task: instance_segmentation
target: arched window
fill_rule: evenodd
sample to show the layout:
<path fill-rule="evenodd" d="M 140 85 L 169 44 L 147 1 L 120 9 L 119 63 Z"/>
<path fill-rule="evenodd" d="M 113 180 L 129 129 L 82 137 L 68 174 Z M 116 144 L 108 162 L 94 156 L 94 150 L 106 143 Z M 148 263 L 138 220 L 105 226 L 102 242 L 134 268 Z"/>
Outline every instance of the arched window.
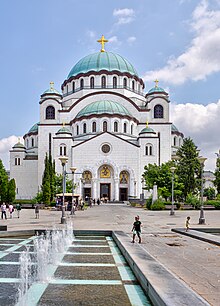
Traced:
<path fill-rule="evenodd" d="M 29 148 L 29 140 L 27 139 L 26 143 L 26 147 Z"/>
<path fill-rule="evenodd" d="M 106 88 L 106 77 L 104 76 L 102 76 L 101 81 L 101 86 L 102 88 Z"/>
<path fill-rule="evenodd" d="M 154 118 L 163 118 L 163 106 L 158 104 L 159 105 L 155 105 L 154 110 Z"/>
<path fill-rule="evenodd" d="M 127 124 L 125 122 L 123 126 L 124 127 L 123 131 L 124 129 L 124 133 L 127 133 Z"/>
<path fill-rule="evenodd" d="M 84 87 L 84 80 L 82 78 L 80 81 L 80 89 L 83 89 Z"/>
<path fill-rule="evenodd" d="M 91 77 L 90 80 L 90 88 L 93 89 L 94 89 L 94 77 Z"/>
<path fill-rule="evenodd" d="M 92 125 L 92 132 L 96 132 L 96 122 L 93 122 Z"/>
<path fill-rule="evenodd" d="M 133 134 L 133 123 L 131 126 L 131 134 Z"/>
<path fill-rule="evenodd" d="M 20 166 L 20 159 L 21 158 L 17 157 L 15 159 L 15 164 L 16 166 Z"/>
<path fill-rule="evenodd" d="M 118 132 L 118 122 L 116 120 L 114 123 L 114 132 Z"/>
<path fill-rule="evenodd" d="M 72 91 L 74 94 L 75 90 L 75 82 L 73 82 L 72 85 Z"/>
<path fill-rule="evenodd" d="M 174 146 L 178 145 L 177 144 L 177 137 L 175 135 L 174 140 Z"/>
<path fill-rule="evenodd" d="M 61 144 L 60 147 L 60 156 L 66 156 L 67 154 L 67 149 L 65 144 Z"/>
<path fill-rule="evenodd" d="M 55 119 L 55 108 L 52 106 L 48 106 L 46 109 L 46 119 Z"/>
<path fill-rule="evenodd" d="M 79 135 L 79 126 L 77 124 L 76 129 L 76 134 Z"/>
<path fill-rule="evenodd" d="M 153 155 L 153 146 L 151 144 L 147 144 L 145 148 L 145 155 L 149 156 L 152 155 Z"/>
<path fill-rule="evenodd" d="M 117 79 L 114 75 L 113 80 L 113 88 L 117 88 Z"/>
<path fill-rule="evenodd" d="M 83 125 L 83 132 L 84 134 L 87 133 L 87 127 L 85 122 Z"/>
<path fill-rule="evenodd" d="M 34 147 L 34 138 L 32 138 L 31 141 L 32 147 Z"/>
<path fill-rule="evenodd" d="M 103 124 L 103 131 L 106 132 L 107 130 L 107 121 L 104 121 Z"/>
<path fill-rule="evenodd" d="M 123 80 L 123 87 L 126 88 L 127 88 L 127 79 L 125 77 Z"/>
<path fill-rule="evenodd" d="M 132 84 L 132 90 L 135 90 L 135 81 L 133 79 Z"/>

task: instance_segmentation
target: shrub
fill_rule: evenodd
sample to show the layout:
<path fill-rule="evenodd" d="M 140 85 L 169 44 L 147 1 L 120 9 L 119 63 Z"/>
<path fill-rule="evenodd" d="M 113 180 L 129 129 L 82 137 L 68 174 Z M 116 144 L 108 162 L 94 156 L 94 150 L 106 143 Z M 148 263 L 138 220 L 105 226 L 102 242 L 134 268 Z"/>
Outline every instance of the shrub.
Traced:
<path fill-rule="evenodd" d="M 191 205 L 196 209 L 198 209 L 200 206 L 200 202 L 198 198 L 191 193 L 187 195 L 185 203 L 189 205 Z"/>
<path fill-rule="evenodd" d="M 151 209 L 152 201 L 152 196 L 150 197 L 146 200 L 146 207 L 149 211 Z"/>
<path fill-rule="evenodd" d="M 178 203 L 175 203 L 177 209 L 179 210 L 181 207 L 181 203 L 177 202 Z"/>
<path fill-rule="evenodd" d="M 218 200 L 209 200 L 205 202 L 204 205 L 212 205 L 216 208 L 214 209 L 220 209 L 220 201 Z"/>
<path fill-rule="evenodd" d="M 131 202 L 130 206 L 131 205 L 133 207 L 137 206 L 136 205 L 136 203 L 135 202 Z"/>
<path fill-rule="evenodd" d="M 164 202 L 159 199 L 155 201 L 151 206 L 151 210 L 164 210 L 165 209 L 165 205 Z"/>

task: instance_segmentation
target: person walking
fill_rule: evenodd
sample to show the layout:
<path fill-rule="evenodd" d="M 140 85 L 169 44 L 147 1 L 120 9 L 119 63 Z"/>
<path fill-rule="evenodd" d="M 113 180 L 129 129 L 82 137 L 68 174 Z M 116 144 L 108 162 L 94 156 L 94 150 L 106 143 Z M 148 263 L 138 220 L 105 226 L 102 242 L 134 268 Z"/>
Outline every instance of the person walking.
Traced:
<path fill-rule="evenodd" d="M 38 219 L 39 219 L 39 204 L 36 204 L 35 209 L 35 218 Z"/>
<path fill-rule="evenodd" d="M 133 236 L 132 243 L 136 242 L 135 241 L 135 239 L 136 235 L 137 235 L 139 239 L 139 243 L 141 243 L 141 221 L 139 220 L 139 216 L 136 216 L 135 218 L 135 222 L 133 224 L 132 230 Z"/>
<path fill-rule="evenodd" d="M 9 208 L 10 219 L 12 219 L 13 211 L 14 213 L 14 208 L 12 204 L 11 205 L 10 203 Z"/>
<path fill-rule="evenodd" d="M 17 204 L 16 205 L 17 217 L 19 218 L 20 217 L 21 205 L 19 203 Z"/>
<path fill-rule="evenodd" d="M 1 211 L 2 215 L 1 213 L 1 218 L 2 220 L 4 215 L 6 220 L 7 218 L 6 212 L 7 208 L 6 205 L 3 201 L 3 204 L 1 206 Z"/>
<path fill-rule="evenodd" d="M 189 215 L 186 219 L 185 227 L 186 227 L 185 231 L 188 231 L 189 230 L 190 222 L 190 217 Z"/>

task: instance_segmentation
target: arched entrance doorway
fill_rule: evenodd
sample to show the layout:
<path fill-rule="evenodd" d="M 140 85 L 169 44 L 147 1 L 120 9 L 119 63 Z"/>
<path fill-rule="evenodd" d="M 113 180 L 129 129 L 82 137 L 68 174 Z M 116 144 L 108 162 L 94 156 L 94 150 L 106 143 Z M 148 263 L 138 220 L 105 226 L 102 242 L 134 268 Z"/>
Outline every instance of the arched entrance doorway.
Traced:
<path fill-rule="evenodd" d="M 84 199 L 89 198 L 91 198 L 92 194 L 92 173 L 89 171 L 84 171 L 82 175 L 83 185 L 83 197 Z"/>
<path fill-rule="evenodd" d="M 119 200 L 122 201 L 127 201 L 128 199 L 128 194 L 129 178 L 129 174 L 128 172 L 124 170 L 125 171 L 121 171 L 119 177 Z"/>
<path fill-rule="evenodd" d="M 113 170 L 111 166 L 107 165 L 104 165 L 99 168 L 100 192 L 100 198 L 106 201 L 112 200 L 114 191 L 113 188 Z"/>

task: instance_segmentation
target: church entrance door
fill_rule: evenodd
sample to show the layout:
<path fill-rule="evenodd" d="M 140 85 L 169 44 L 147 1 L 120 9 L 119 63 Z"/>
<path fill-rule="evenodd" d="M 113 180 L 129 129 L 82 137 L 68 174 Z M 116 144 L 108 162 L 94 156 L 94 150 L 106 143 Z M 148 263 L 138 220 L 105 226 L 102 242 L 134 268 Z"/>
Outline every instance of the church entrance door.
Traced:
<path fill-rule="evenodd" d="M 111 200 L 110 197 L 110 193 L 111 195 L 110 191 L 111 185 L 110 183 L 100 183 L 100 198 L 108 198 L 106 199 Z"/>
<path fill-rule="evenodd" d="M 128 199 L 128 188 L 120 188 L 119 193 L 119 200 L 122 201 L 127 201 Z"/>

